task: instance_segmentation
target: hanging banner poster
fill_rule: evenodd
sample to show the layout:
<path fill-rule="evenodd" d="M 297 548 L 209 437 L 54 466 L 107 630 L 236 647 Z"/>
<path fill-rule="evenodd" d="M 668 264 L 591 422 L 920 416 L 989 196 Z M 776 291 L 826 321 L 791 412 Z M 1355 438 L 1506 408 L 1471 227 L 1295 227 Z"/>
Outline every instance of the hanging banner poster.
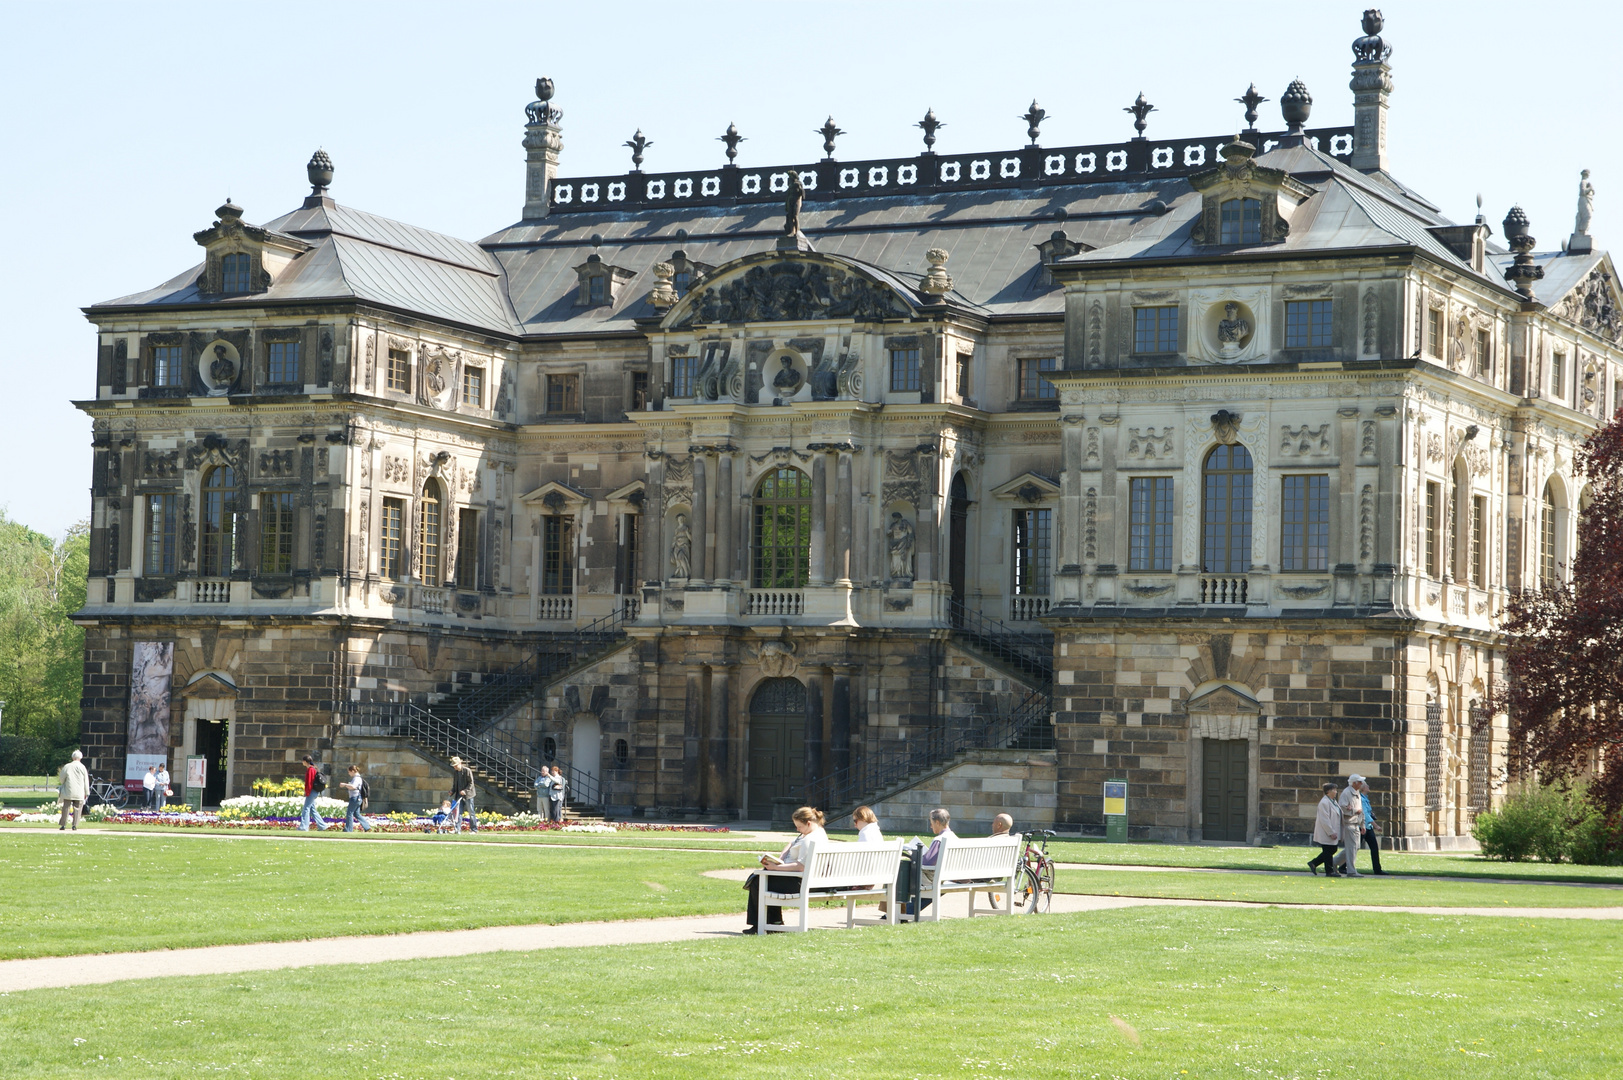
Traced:
<path fill-rule="evenodd" d="M 127 730 L 127 752 L 124 782 L 127 790 L 141 791 L 143 778 L 150 766 L 168 764 L 174 642 L 135 642 L 133 648 L 131 675 L 131 692 Z"/>

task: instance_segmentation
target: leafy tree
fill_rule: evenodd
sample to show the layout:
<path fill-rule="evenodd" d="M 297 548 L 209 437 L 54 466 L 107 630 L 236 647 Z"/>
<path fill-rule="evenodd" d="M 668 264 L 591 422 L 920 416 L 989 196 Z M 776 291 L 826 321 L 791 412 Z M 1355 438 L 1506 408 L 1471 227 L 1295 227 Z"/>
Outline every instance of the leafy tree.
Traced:
<path fill-rule="evenodd" d="M 70 619 L 85 603 L 88 566 L 88 523 L 77 524 L 59 543 L 12 520 L 0 509 L 0 700 L 4 700 L 3 730 L 6 734 L 38 737 L 59 745 L 78 739 L 84 634 Z"/>
<path fill-rule="evenodd" d="M 1513 595 L 1507 611 L 1507 680 L 1495 695 L 1494 706 L 1510 713 L 1512 765 L 1523 776 L 1535 770 L 1544 782 L 1580 777 L 1594 769 L 1588 788 L 1591 798 L 1614 814 L 1623 806 L 1623 418 L 1621 414 L 1589 437 L 1574 459 L 1576 472 L 1589 482 L 1591 500 L 1579 518 L 1577 550 L 1566 581 L 1545 581 L 1540 588 Z"/>

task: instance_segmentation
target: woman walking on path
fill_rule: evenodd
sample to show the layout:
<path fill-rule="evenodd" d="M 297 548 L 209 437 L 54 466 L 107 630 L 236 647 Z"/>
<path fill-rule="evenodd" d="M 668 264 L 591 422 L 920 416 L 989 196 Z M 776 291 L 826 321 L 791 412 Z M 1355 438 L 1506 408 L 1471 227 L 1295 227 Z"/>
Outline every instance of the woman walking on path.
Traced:
<path fill-rule="evenodd" d="M 1335 876 L 1335 854 L 1340 838 L 1341 810 L 1336 800 L 1337 788 L 1333 783 L 1326 783 L 1322 785 L 1323 796 L 1318 806 L 1313 840 L 1321 849 L 1320 855 L 1307 863 L 1311 874 L 1317 875 L 1317 867 L 1323 864 L 1327 878 Z"/>
<path fill-rule="evenodd" d="M 453 772 L 451 793 L 452 801 L 452 813 L 451 818 L 453 833 L 460 835 L 462 815 L 464 807 L 470 821 L 471 831 L 477 832 L 477 818 L 475 808 L 476 787 L 472 771 L 459 756 L 452 756 L 451 761 Z"/>

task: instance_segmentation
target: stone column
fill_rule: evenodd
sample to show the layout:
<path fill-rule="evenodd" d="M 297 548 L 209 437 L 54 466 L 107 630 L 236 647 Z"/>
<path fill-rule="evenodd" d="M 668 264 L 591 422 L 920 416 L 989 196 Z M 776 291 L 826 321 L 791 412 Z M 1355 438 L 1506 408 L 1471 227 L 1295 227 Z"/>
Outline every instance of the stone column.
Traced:
<path fill-rule="evenodd" d="M 848 587 L 851 583 L 852 567 L 853 508 L 852 497 L 852 456 L 850 452 L 842 451 L 837 455 L 836 474 L 836 519 L 833 576 L 838 584 Z"/>
<path fill-rule="evenodd" d="M 1358 501 L 1356 469 L 1358 454 L 1358 430 L 1360 410 L 1355 407 L 1338 409 L 1338 468 L 1332 479 L 1332 496 L 1335 500 L 1337 526 L 1329 557 L 1334 573 L 1334 601 L 1338 604 L 1355 603 L 1358 550 Z"/>
<path fill-rule="evenodd" d="M 730 454 L 722 453 L 717 461 L 717 489 L 715 503 L 716 526 L 715 531 L 714 578 L 718 583 L 731 581 L 734 576 L 733 558 L 737 546 L 734 531 L 734 508 L 736 496 L 733 486 L 733 462 Z"/>
<path fill-rule="evenodd" d="M 662 582 L 665 576 L 665 557 L 663 531 L 664 517 L 664 497 L 663 484 L 664 464 L 662 460 L 651 461 L 645 483 L 645 492 L 641 512 L 642 535 L 641 574 L 643 581 Z M 640 588 L 635 590 L 640 596 Z"/>
<path fill-rule="evenodd" d="M 691 557 L 692 584 L 703 584 L 708 581 L 710 564 L 708 556 L 709 546 L 713 537 L 714 525 L 709 506 L 705 460 L 701 454 L 694 453 L 691 460 L 693 491 L 693 519 L 691 523 L 693 538 Z"/>
<path fill-rule="evenodd" d="M 915 538 L 916 578 L 920 581 L 938 581 L 940 576 L 938 567 L 940 503 L 939 488 L 940 459 L 934 454 L 920 451 L 916 458 L 920 490 Z"/>
<path fill-rule="evenodd" d="M 704 723 L 703 702 L 702 667 L 690 663 L 686 668 L 681 771 L 682 781 L 681 806 L 696 807 L 700 804 L 700 775 L 701 733 Z"/>
<path fill-rule="evenodd" d="M 812 487 L 811 530 L 809 546 L 809 564 L 808 584 L 813 587 L 827 586 L 828 579 L 827 500 L 826 454 L 815 451 L 812 463 Z"/>
<path fill-rule="evenodd" d="M 711 810 L 730 808 L 734 802 L 729 793 L 731 773 L 729 765 L 729 733 L 731 721 L 729 668 L 719 666 L 711 668 L 710 693 L 707 738 L 707 769 L 705 779 L 704 809 Z"/>
<path fill-rule="evenodd" d="M 807 700 L 804 735 L 804 764 L 803 771 L 806 794 L 808 800 L 816 783 L 825 775 L 823 729 L 823 697 L 822 668 L 805 668 Z"/>
<path fill-rule="evenodd" d="M 850 764 L 851 718 L 851 676 L 849 668 L 836 668 L 833 678 L 833 696 L 831 704 L 831 722 L 830 741 L 831 745 L 830 766 L 831 772 L 846 769 Z"/>

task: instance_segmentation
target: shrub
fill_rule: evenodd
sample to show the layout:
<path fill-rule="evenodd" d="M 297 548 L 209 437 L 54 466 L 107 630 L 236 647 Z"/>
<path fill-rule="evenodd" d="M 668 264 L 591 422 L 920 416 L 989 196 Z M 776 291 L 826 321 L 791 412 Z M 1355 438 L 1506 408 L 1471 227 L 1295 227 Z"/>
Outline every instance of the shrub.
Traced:
<path fill-rule="evenodd" d="M 1589 798 L 1585 783 L 1521 784 L 1508 795 L 1499 810 L 1478 813 L 1472 831 L 1486 857 L 1508 861 L 1524 861 L 1531 858 L 1553 863 L 1565 861 L 1593 865 L 1617 862 L 1623 855 L 1623 830 L 1615 817 L 1610 818 Z"/>
<path fill-rule="evenodd" d="M 40 737 L 10 734 L 0 734 L 0 774 L 26 776 L 54 776 L 70 758 L 75 745 L 56 746 L 48 740 Z"/>

